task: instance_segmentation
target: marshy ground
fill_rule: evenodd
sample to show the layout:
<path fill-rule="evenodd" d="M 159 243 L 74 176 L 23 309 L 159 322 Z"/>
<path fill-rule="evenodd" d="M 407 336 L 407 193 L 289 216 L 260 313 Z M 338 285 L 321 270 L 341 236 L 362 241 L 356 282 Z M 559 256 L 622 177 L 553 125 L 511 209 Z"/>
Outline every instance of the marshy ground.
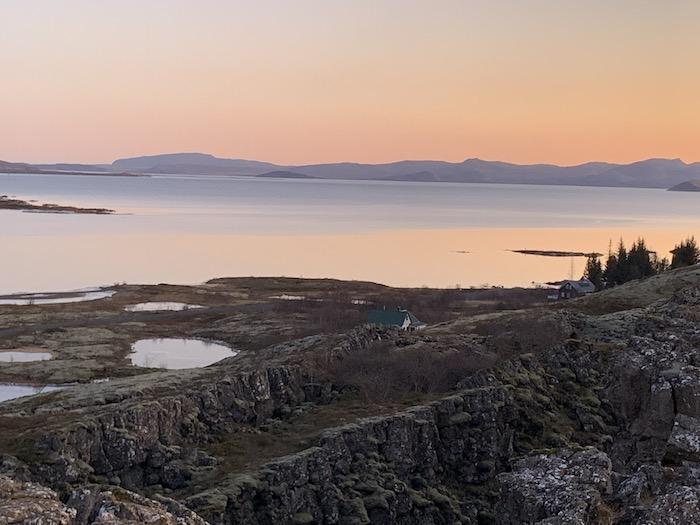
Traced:
<path fill-rule="evenodd" d="M 546 301 L 546 290 L 528 289 L 478 289 L 456 290 L 392 288 L 372 283 L 317 279 L 269 278 L 215 279 L 205 284 L 190 286 L 166 285 L 121 285 L 110 288 L 111 297 L 77 302 L 72 294 L 48 294 L 42 299 L 52 301 L 74 301 L 54 304 L 0 305 L 0 352 L 43 352 L 52 354 L 52 360 L 25 362 L 0 363 L 0 382 L 19 382 L 39 385 L 80 382 L 148 373 L 147 369 L 132 366 L 129 357 L 132 344 L 141 339 L 166 338 L 193 338 L 222 342 L 238 350 L 252 352 L 274 344 L 314 334 L 332 333 L 365 323 L 367 310 L 374 305 L 390 308 L 400 306 L 408 308 L 423 321 L 433 324 L 471 315 L 530 307 Z M 180 310 L 130 311 L 132 306 L 145 303 L 176 303 L 194 306 Z"/>

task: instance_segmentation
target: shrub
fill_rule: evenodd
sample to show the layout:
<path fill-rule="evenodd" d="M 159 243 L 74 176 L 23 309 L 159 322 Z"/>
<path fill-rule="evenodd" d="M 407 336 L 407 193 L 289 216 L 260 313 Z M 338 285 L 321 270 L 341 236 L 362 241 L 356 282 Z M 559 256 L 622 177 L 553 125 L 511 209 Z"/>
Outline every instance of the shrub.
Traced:
<path fill-rule="evenodd" d="M 366 401 L 375 403 L 402 398 L 409 394 L 426 394 L 449 391 L 464 377 L 478 370 L 491 366 L 495 361 L 493 356 L 465 349 L 435 350 L 426 345 L 400 348 L 389 342 L 383 341 L 374 343 L 366 349 L 352 352 L 333 359 L 327 359 L 328 355 L 319 357 L 314 364 L 323 369 L 323 375 L 339 386 L 351 387 L 359 393 Z"/>

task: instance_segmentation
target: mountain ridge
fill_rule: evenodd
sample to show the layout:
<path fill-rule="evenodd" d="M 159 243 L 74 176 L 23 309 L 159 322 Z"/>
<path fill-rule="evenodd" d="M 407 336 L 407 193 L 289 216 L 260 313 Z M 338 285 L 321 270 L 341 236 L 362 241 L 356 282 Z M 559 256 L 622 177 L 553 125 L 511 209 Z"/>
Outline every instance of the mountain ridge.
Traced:
<path fill-rule="evenodd" d="M 469 158 L 459 162 L 432 160 L 405 160 L 376 164 L 349 162 L 286 165 L 240 158 L 221 158 L 206 153 L 190 152 L 152 155 L 117 159 L 110 164 L 89 165 L 81 164 L 52 164 L 0 163 L 0 171 L 17 173 L 30 171 L 34 169 L 42 171 L 53 170 L 57 172 L 70 168 L 91 172 L 129 172 L 133 173 L 217 176 L 258 176 L 273 172 L 288 172 L 312 178 L 339 180 L 380 180 L 414 182 L 486 183 L 651 188 L 667 189 L 690 180 L 700 179 L 700 162 L 686 163 L 680 159 L 652 158 L 625 164 L 593 161 L 571 166 L 561 166 L 546 163 L 525 164 Z"/>

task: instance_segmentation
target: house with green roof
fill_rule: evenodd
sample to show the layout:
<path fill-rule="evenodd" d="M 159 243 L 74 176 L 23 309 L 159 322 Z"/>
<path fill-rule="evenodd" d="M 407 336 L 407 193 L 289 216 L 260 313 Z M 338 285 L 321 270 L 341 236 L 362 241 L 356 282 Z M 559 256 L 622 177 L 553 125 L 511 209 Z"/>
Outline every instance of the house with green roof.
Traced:
<path fill-rule="evenodd" d="M 428 325 L 418 320 L 410 311 L 400 308 L 396 309 L 373 309 L 368 311 L 368 324 L 380 326 L 393 327 L 397 327 L 406 331 L 410 331 L 421 330 Z"/>

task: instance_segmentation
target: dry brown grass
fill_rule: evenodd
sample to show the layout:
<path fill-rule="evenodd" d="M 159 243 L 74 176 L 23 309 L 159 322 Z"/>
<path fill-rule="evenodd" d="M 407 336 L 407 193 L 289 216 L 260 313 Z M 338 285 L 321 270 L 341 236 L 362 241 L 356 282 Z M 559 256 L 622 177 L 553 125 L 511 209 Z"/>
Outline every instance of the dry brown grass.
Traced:
<path fill-rule="evenodd" d="M 263 429 L 248 429 L 218 436 L 217 440 L 205 446 L 206 451 L 223 460 L 213 474 L 239 472 L 256 468 L 270 460 L 298 452 L 316 444 L 322 433 L 328 429 L 354 423 L 363 418 L 389 414 L 432 399 L 430 396 L 405 396 L 403 400 L 369 404 L 356 396 L 348 396 L 332 404 L 312 406 L 302 413 L 263 426 Z M 188 492 L 196 492 L 196 487 L 188 487 Z"/>
<path fill-rule="evenodd" d="M 428 345 L 420 345 L 402 348 L 386 341 L 378 341 L 363 350 L 356 351 L 342 356 L 317 356 L 316 366 L 316 374 L 341 388 L 348 388 L 355 392 L 367 403 L 382 403 L 404 399 L 408 395 L 417 395 L 447 392 L 454 388 L 461 379 L 478 370 L 492 366 L 495 362 L 495 357 L 489 354 L 479 353 L 466 349 L 435 350 Z"/>
<path fill-rule="evenodd" d="M 566 325 L 557 317 L 536 312 L 520 315 L 507 315 L 493 318 L 476 325 L 476 333 L 487 337 L 487 346 L 500 359 L 508 359 L 524 353 L 535 353 L 545 350 L 563 342 L 571 335 Z"/>

